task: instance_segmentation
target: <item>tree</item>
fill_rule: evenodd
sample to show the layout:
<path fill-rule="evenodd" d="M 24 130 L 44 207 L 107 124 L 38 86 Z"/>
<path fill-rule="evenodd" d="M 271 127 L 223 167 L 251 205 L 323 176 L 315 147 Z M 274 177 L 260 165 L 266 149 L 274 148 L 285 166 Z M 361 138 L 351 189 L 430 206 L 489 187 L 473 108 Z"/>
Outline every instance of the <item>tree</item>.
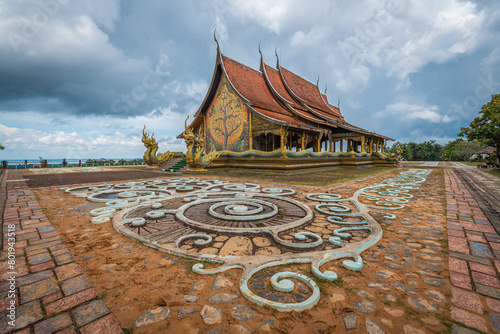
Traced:
<path fill-rule="evenodd" d="M 0 150 L 4 150 L 4 146 L 3 148 L 2 144 L 0 144 Z"/>
<path fill-rule="evenodd" d="M 476 117 L 470 124 L 469 127 L 461 128 L 461 132 L 458 135 L 462 137 L 465 136 L 470 140 L 478 140 L 488 145 L 493 145 L 496 149 L 496 156 L 498 161 L 500 154 L 500 93 L 492 96 L 491 101 L 484 105 L 479 112 L 480 116 Z"/>
<path fill-rule="evenodd" d="M 395 143 L 389 150 L 390 153 L 396 153 L 396 147 L 399 146 L 402 150 L 402 158 L 408 161 L 438 161 L 442 159 L 442 145 L 438 144 L 433 140 L 429 141 L 426 141 L 422 143 L 408 142 L 410 143 Z"/>
<path fill-rule="evenodd" d="M 228 82 L 223 81 L 217 95 L 217 102 L 212 107 L 209 114 L 208 126 L 212 136 L 216 141 L 222 144 L 222 150 L 228 150 L 228 144 L 233 142 L 240 137 L 244 129 L 245 117 L 245 109 L 236 94 L 231 91 Z"/>
<path fill-rule="evenodd" d="M 443 151 L 443 156 L 445 160 L 453 161 L 461 161 L 470 160 L 471 156 L 485 146 L 477 140 L 467 141 L 460 138 L 449 142 L 444 146 Z"/>

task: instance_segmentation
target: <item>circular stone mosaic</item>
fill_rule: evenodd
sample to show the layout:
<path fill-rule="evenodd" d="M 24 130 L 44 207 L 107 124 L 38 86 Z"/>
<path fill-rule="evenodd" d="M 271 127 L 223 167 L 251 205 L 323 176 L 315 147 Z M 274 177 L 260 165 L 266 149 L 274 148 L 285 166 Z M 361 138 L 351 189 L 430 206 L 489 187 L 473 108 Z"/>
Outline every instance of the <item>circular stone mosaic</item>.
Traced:
<path fill-rule="evenodd" d="M 263 188 L 253 183 L 232 183 L 216 180 L 200 180 L 193 178 L 165 179 L 61 189 L 77 197 L 85 197 L 90 201 L 103 203 L 103 207 L 91 211 L 92 223 L 99 224 L 111 221 L 118 232 L 149 247 L 187 258 L 217 263 L 221 265 L 214 269 L 206 269 L 202 263 L 195 264 L 192 268 L 197 273 L 216 273 L 235 268 L 243 269 L 239 286 L 241 293 L 248 299 L 260 305 L 267 305 L 282 311 L 301 310 L 313 307 L 320 299 L 319 289 L 313 278 L 292 271 L 276 272 L 269 268 L 280 265 L 309 263 L 313 276 L 325 280 L 333 281 L 339 278 L 334 271 L 321 271 L 321 267 L 328 262 L 343 259 L 342 265 L 349 270 L 360 271 L 363 267 L 362 252 L 376 243 L 382 236 L 382 229 L 369 212 L 376 212 L 386 219 L 395 219 L 394 210 L 402 208 L 413 198 L 411 191 L 418 188 L 431 171 L 423 169 L 415 169 L 401 173 L 397 176 L 358 190 L 348 199 L 336 194 L 296 194 L 294 190 L 285 188 Z M 264 270 L 271 274 L 270 285 L 277 292 L 292 292 L 296 283 L 307 288 L 301 298 L 287 299 L 275 298 L 273 293 L 263 293 L 260 282 L 252 280 Z"/>

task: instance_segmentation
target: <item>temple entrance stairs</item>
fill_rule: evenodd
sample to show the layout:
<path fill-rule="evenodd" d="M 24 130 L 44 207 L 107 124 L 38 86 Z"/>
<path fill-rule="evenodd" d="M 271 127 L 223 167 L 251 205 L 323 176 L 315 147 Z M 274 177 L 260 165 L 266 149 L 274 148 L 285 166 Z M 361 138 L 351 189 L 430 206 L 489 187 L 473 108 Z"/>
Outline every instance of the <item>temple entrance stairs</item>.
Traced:
<path fill-rule="evenodd" d="M 178 172 L 182 173 L 183 171 L 187 169 L 187 165 L 186 160 L 185 158 L 176 158 L 169 161 L 167 162 L 172 163 L 167 166 L 163 165 L 162 168 L 164 172 Z"/>

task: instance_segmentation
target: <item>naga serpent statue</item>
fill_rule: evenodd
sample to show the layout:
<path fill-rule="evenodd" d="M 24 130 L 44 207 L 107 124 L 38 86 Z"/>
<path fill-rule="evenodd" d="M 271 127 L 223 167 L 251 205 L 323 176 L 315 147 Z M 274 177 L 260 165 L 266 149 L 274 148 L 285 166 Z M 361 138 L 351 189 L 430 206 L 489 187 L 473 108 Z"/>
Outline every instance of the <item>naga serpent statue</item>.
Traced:
<path fill-rule="evenodd" d="M 183 137 L 187 146 L 186 161 L 189 166 L 193 168 L 203 168 L 208 166 L 212 161 L 220 156 L 220 153 L 213 148 L 209 154 L 205 154 L 205 145 L 204 134 L 202 130 L 197 136 L 187 124 L 189 116 L 185 119 L 185 130 L 183 134 Z"/>
<path fill-rule="evenodd" d="M 146 164 L 151 165 L 158 165 L 174 157 L 174 152 L 166 151 L 168 152 L 157 154 L 158 146 L 157 142 L 154 138 L 154 133 L 152 133 L 150 137 L 145 131 L 146 126 L 144 125 L 142 142 L 143 142 L 146 148 L 146 152 L 144 153 L 143 160 Z"/>

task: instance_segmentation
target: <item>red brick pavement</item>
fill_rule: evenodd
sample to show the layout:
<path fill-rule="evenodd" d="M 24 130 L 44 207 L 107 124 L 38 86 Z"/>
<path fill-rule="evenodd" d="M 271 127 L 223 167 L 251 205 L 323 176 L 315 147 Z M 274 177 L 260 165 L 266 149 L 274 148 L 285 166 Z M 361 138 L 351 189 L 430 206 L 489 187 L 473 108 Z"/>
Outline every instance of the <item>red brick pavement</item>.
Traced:
<path fill-rule="evenodd" d="M 471 327 L 488 332 L 490 327 L 496 332 L 500 332 L 500 283 L 498 279 L 500 266 L 500 253 L 499 249 L 500 237 L 492 226 L 467 188 L 451 169 L 445 169 L 445 181 L 447 204 L 447 215 L 448 239 L 450 254 L 449 260 L 450 280 L 453 286 L 452 291 L 452 303 L 457 307 L 452 307 L 451 314 L 453 319 Z"/>
<path fill-rule="evenodd" d="M 3 216 L 3 250 L 0 256 L 0 333 L 92 333 L 119 333 L 123 332 L 115 318 L 101 301 L 79 264 L 75 262 L 55 229 L 43 213 L 41 208 L 33 193 L 24 182 L 8 182 L 7 199 Z M 15 322 L 9 323 L 10 319 L 7 317 L 15 306 Z M 98 310 L 94 311 L 92 305 L 97 305 L 96 302 L 102 303 Z M 9 277 L 14 277 L 15 286 L 10 284 Z M 9 235 L 15 237 L 15 243 L 8 239 Z"/>

